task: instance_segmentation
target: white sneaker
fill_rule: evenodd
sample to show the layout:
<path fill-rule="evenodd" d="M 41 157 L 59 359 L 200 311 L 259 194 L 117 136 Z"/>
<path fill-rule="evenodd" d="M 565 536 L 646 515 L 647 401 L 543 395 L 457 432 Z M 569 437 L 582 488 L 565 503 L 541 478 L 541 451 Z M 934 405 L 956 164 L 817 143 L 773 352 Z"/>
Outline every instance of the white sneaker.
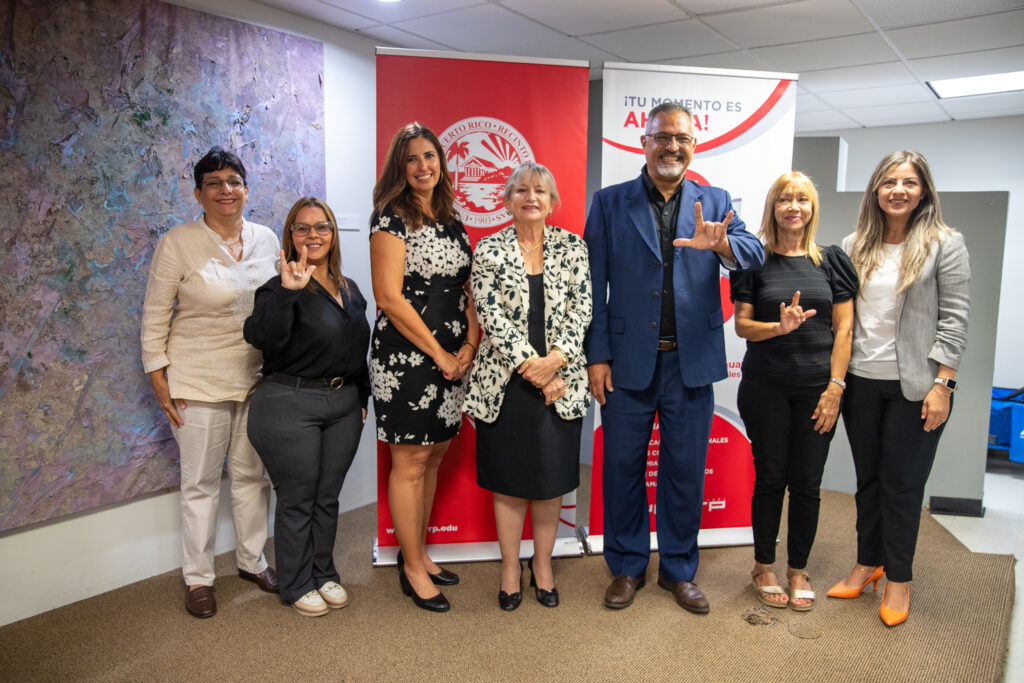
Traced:
<path fill-rule="evenodd" d="M 336 609 L 345 607 L 348 603 L 349 598 L 347 592 L 343 586 L 333 581 L 329 581 L 318 589 L 319 594 L 328 607 Z"/>
<path fill-rule="evenodd" d="M 328 613 L 328 609 L 327 605 L 319 593 L 315 590 L 308 592 L 292 604 L 292 607 L 299 613 L 304 616 L 311 617 L 318 617 Z"/>

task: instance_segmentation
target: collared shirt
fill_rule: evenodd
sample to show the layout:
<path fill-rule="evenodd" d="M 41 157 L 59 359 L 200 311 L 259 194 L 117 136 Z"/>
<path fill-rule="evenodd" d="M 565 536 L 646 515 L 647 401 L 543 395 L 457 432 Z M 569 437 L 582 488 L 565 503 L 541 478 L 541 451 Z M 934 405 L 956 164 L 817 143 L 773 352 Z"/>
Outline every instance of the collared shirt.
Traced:
<path fill-rule="evenodd" d="M 672 243 L 675 237 L 675 230 L 679 214 L 682 183 L 678 185 L 670 198 L 666 200 L 650 178 L 645 164 L 641 173 L 641 180 L 647 192 L 654 219 L 658 230 L 663 264 L 664 266 L 661 299 L 661 309 L 659 338 L 670 340 L 676 340 L 676 325 L 674 303 L 673 272 L 674 258 L 674 248 Z"/>

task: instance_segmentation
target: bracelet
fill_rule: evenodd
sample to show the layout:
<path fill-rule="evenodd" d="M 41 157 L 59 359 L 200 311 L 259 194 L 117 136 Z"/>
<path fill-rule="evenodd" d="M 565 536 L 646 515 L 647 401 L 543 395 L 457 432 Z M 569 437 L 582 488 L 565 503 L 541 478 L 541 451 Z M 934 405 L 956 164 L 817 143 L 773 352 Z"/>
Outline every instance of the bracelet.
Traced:
<path fill-rule="evenodd" d="M 567 354 L 558 347 L 553 345 L 550 350 L 560 356 L 562 360 L 561 367 L 567 367 L 569 364 L 569 360 Z"/>
<path fill-rule="evenodd" d="M 478 351 L 478 347 L 471 342 L 467 340 L 465 340 L 463 346 L 468 345 L 474 350 L 474 353 Z"/>
<path fill-rule="evenodd" d="M 841 387 L 841 389 L 846 390 L 846 385 L 845 381 L 835 377 L 831 377 L 829 382 L 834 383 Z"/>
<path fill-rule="evenodd" d="M 539 358 L 539 356 L 535 351 L 526 359 L 520 364 L 519 369 L 524 370 L 530 362 L 534 359 Z"/>

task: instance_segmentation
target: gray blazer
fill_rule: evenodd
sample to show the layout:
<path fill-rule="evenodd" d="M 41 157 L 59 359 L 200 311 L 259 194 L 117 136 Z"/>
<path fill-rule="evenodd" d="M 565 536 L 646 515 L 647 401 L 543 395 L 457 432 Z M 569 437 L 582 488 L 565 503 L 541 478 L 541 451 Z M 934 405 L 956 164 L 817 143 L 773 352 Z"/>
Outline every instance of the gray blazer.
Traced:
<path fill-rule="evenodd" d="M 897 298 L 896 344 L 897 360 L 902 392 L 905 398 L 912 401 L 922 401 L 932 388 L 940 363 L 957 370 L 967 341 L 970 294 L 970 270 L 969 257 L 962 234 L 954 231 L 934 243 L 917 280 Z M 850 234 L 842 242 L 843 249 L 850 254 L 854 236 Z"/>

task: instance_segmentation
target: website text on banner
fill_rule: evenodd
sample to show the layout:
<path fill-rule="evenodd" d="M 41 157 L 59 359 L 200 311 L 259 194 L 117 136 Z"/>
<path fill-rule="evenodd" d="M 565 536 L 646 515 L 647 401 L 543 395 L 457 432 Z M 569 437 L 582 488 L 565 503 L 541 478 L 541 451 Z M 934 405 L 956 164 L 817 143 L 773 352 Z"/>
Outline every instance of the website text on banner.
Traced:
<path fill-rule="evenodd" d="M 455 187 L 456 206 L 473 244 L 512 223 L 499 195 L 512 169 L 531 160 L 549 167 L 557 182 L 562 204 L 548 222 L 578 234 L 583 232 L 585 203 L 588 67 L 586 62 L 562 60 L 536 60 L 422 51 L 377 49 L 377 166 L 379 172 L 392 136 L 400 126 L 416 120 L 432 129 L 439 137 Z M 438 473 L 438 486 L 426 540 L 436 561 L 498 558 L 492 494 L 476 485 L 475 432 L 473 421 L 464 415 L 460 434 L 454 438 Z M 398 548 L 387 499 L 390 458 L 388 445 L 378 441 L 378 564 L 392 564 Z M 575 539 L 575 492 L 564 497 L 559 535 Z"/>
<path fill-rule="evenodd" d="M 687 180 L 723 188 L 731 194 L 733 206 L 752 232 L 757 232 L 767 191 L 777 176 L 791 168 L 795 117 L 795 76 L 782 74 L 621 64 L 605 64 L 603 75 L 602 188 L 636 178 L 645 163 L 640 141 L 645 129 L 648 111 L 663 101 L 676 101 L 692 111 L 696 141 L 695 158 L 685 173 Z M 723 269 L 720 281 L 729 377 L 715 385 L 715 408 L 707 456 L 701 528 L 697 543 L 702 546 L 751 543 L 750 502 L 754 477 L 750 445 L 735 403 L 745 345 L 733 332 L 728 273 Z M 595 431 L 588 544 L 595 553 L 603 550 L 603 515 L 602 484 L 603 442 L 600 418 L 595 421 Z M 655 499 L 660 439 L 656 420 L 649 448 L 646 479 L 650 515 L 651 547 L 657 549 Z"/>

